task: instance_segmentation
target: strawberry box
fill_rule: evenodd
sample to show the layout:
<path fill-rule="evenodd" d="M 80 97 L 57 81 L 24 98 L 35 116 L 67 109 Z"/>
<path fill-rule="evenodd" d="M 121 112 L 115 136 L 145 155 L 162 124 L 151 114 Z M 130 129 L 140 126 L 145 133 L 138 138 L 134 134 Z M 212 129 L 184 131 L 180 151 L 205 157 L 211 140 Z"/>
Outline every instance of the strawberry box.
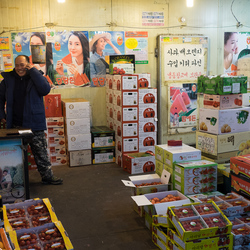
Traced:
<path fill-rule="evenodd" d="M 167 213 L 169 219 L 174 226 L 178 233 L 180 237 L 183 241 L 189 241 L 204 238 L 218 236 L 222 234 L 229 234 L 232 228 L 232 224 L 227 218 L 221 211 L 213 201 L 210 203 L 205 203 L 199 204 L 195 203 L 189 206 L 182 206 L 183 210 L 184 211 L 191 208 L 196 211 L 196 215 L 189 217 L 184 217 L 180 218 L 178 212 L 176 215 L 175 211 L 176 207 L 169 207 Z"/>

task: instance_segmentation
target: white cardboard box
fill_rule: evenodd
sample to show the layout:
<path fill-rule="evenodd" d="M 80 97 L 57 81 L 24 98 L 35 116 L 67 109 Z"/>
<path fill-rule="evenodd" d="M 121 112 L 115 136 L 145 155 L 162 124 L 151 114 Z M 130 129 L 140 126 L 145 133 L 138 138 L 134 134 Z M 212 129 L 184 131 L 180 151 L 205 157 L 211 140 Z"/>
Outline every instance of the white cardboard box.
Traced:
<path fill-rule="evenodd" d="M 249 131 L 250 127 L 250 107 L 244 107 L 236 109 L 218 110 L 207 109 L 201 108 L 200 111 L 199 127 L 200 131 L 206 132 L 214 134 L 218 134 L 233 133 Z"/>
<path fill-rule="evenodd" d="M 157 122 L 153 119 L 149 119 L 146 121 L 139 121 L 139 134 L 144 133 L 149 133 L 157 131 Z"/>
<path fill-rule="evenodd" d="M 148 121 L 148 120 L 153 118 L 157 118 L 157 104 L 139 104 L 139 121 Z"/>
<path fill-rule="evenodd" d="M 89 149 L 85 150 L 83 150 L 71 151 L 67 152 L 69 153 L 69 166 L 72 167 L 80 166 L 85 165 L 91 165 L 92 163 L 92 161 L 91 150 Z"/>
<path fill-rule="evenodd" d="M 150 79 L 151 77 L 149 73 L 141 73 L 143 74 L 138 74 L 138 88 L 147 88 L 151 86 L 151 79 Z"/>
<path fill-rule="evenodd" d="M 179 206 L 190 203 L 190 200 L 185 196 L 181 193 L 175 190 L 171 191 L 167 191 L 152 193 L 142 195 L 132 196 L 132 198 L 136 203 L 139 206 L 153 206 L 155 210 L 155 214 L 159 215 L 163 215 L 166 216 L 168 208 L 168 207 L 175 206 Z M 162 199 L 168 195 L 170 194 L 176 196 L 178 196 L 182 199 L 175 201 L 171 202 L 167 202 L 155 204 L 153 205 L 150 201 L 151 199 L 156 197 L 160 199 Z"/>
<path fill-rule="evenodd" d="M 66 134 L 70 135 L 79 134 L 85 134 L 90 133 L 90 118 L 88 117 L 79 119 L 71 118 L 66 118 L 65 120 L 65 124 Z"/>
<path fill-rule="evenodd" d="M 119 121 L 126 122 L 131 122 L 138 121 L 138 107 L 122 107 L 116 106 L 114 112 L 114 119 Z"/>
<path fill-rule="evenodd" d="M 138 136 L 138 124 L 137 122 L 123 123 L 125 122 L 116 121 L 116 135 L 122 137 L 129 137 Z"/>
<path fill-rule="evenodd" d="M 112 85 L 113 90 L 138 90 L 138 75 L 130 74 L 132 75 L 113 75 L 113 87 Z"/>
<path fill-rule="evenodd" d="M 139 148 L 139 144 L 138 146 L 139 141 L 138 137 L 130 137 L 126 138 L 118 137 L 117 135 L 116 140 L 116 147 L 118 150 L 119 151 L 123 153 L 130 152 L 138 152 Z"/>
<path fill-rule="evenodd" d="M 114 95 L 114 97 L 113 101 L 114 105 L 121 106 L 137 106 L 138 104 L 138 91 L 124 91 L 114 90 L 113 97 Z"/>
<path fill-rule="evenodd" d="M 158 174 L 138 175 L 134 176 L 129 176 L 130 181 L 124 180 L 122 180 L 125 186 L 132 187 L 132 194 L 135 195 L 140 195 L 148 193 L 159 192 L 164 191 L 168 191 L 168 184 L 170 175 L 165 169 L 160 177 Z M 155 182 L 160 182 L 163 184 L 154 185 L 154 184 L 146 186 L 142 186 L 138 187 L 135 185 L 139 185 L 147 183 L 149 184 Z"/>
<path fill-rule="evenodd" d="M 68 151 L 81 150 L 87 149 L 91 149 L 91 133 L 87 133 L 89 134 L 81 134 L 71 135 L 67 135 L 67 143 Z"/>
<path fill-rule="evenodd" d="M 63 116 L 67 118 L 81 118 L 90 117 L 90 106 L 89 101 L 86 100 L 82 98 L 71 98 L 69 99 L 62 99 L 63 109 Z"/>
<path fill-rule="evenodd" d="M 158 103 L 157 102 L 157 89 L 155 88 L 150 88 L 150 89 L 148 88 L 144 89 L 140 88 L 139 91 L 139 104 Z"/>

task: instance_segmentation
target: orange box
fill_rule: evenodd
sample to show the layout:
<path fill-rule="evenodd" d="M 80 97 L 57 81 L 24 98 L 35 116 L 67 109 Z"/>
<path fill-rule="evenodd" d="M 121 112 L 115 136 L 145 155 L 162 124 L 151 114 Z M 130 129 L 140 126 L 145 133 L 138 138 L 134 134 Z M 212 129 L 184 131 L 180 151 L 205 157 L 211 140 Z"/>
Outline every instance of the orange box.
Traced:
<path fill-rule="evenodd" d="M 250 180 L 250 154 L 248 154 L 246 155 L 234 157 L 231 157 L 230 160 L 230 171 L 231 173 L 239 178 L 243 179 L 249 182 Z"/>
<path fill-rule="evenodd" d="M 249 181 L 244 180 L 232 174 L 231 177 L 231 188 L 232 192 L 239 194 L 248 199 L 250 199 L 250 185 Z M 249 212 L 250 208 L 250 206 L 249 206 L 245 212 Z"/>
<path fill-rule="evenodd" d="M 62 116 L 61 98 L 61 94 L 49 94 L 44 97 L 44 99 L 45 113 L 46 117 L 58 117 Z"/>

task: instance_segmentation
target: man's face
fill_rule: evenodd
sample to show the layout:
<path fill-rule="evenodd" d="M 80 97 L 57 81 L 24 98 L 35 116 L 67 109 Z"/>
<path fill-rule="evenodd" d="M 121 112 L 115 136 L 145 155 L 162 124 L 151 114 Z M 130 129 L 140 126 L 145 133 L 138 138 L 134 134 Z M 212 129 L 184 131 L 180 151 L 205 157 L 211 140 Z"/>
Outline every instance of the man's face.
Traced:
<path fill-rule="evenodd" d="M 17 58 L 16 57 L 15 64 L 15 70 L 17 74 L 21 77 L 26 75 L 27 72 L 26 67 L 26 66 L 28 63 L 26 60 L 26 58 L 22 56 L 21 56 Z"/>

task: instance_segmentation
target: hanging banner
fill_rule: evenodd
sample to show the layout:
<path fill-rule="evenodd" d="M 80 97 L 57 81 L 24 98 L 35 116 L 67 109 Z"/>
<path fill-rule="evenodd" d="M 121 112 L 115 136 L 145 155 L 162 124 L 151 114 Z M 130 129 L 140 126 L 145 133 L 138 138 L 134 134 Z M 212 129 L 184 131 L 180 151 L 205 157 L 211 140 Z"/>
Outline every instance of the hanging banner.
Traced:
<path fill-rule="evenodd" d="M 100 31 L 90 31 L 89 33 L 90 63 L 90 69 L 91 87 L 100 87 L 105 86 L 106 72 L 109 72 L 109 67 L 108 60 L 104 58 L 111 55 L 118 55 L 125 54 L 124 36 L 124 32 L 116 31 L 110 31 L 106 32 Z"/>
<path fill-rule="evenodd" d="M 126 32 L 125 33 L 125 50 L 126 54 L 134 54 L 135 56 L 135 63 L 138 64 L 148 64 L 148 32 L 142 31 L 128 31 Z"/>
<path fill-rule="evenodd" d="M 29 57 L 29 60 L 32 65 L 39 70 L 43 71 L 45 76 L 49 76 L 49 82 L 50 80 L 52 84 L 54 74 L 53 67 L 52 47 L 52 43 L 46 43 L 45 34 L 45 32 L 25 32 L 21 33 L 11 33 L 12 46 L 13 54 L 13 59 L 15 62 L 15 58 L 19 55 L 25 55 Z M 34 63 L 33 64 L 31 53 L 31 45 L 38 45 L 45 46 L 46 44 L 46 63 L 40 63 L 42 64 Z"/>
<path fill-rule="evenodd" d="M 204 66 L 204 52 L 202 44 L 194 44 L 188 43 L 186 44 L 165 44 L 164 49 L 164 71 L 165 81 L 172 80 L 197 80 L 197 77 L 205 73 Z"/>
<path fill-rule="evenodd" d="M 179 83 L 177 84 L 169 84 L 168 87 L 168 92 L 169 92 L 168 96 L 170 97 L 168 101 L 169 126 L 170 128 L 191 127 L 196 127 L 197 119 L 197 85 L 194 83 Z"/>
<path fill-rule="evenodd" d="M 250 44 L 250 32 L 225 32 L 224 35 L 224 59 L 223 63 L 224 67 L 224 73 L 230 76 L 234 76 L 236 75 L 239 67 L 242 72 L 239 73 L 244 75 L 244 71 L 249 71 L 250 64 L 248 61 L 248 65 L 242 65 L 238 67 L 238 64 L 239 60 L 241 59 L 250 58 L 250 48 L 248 48 Z M 248 72 L 246 75 L 249 74 Z"/>

